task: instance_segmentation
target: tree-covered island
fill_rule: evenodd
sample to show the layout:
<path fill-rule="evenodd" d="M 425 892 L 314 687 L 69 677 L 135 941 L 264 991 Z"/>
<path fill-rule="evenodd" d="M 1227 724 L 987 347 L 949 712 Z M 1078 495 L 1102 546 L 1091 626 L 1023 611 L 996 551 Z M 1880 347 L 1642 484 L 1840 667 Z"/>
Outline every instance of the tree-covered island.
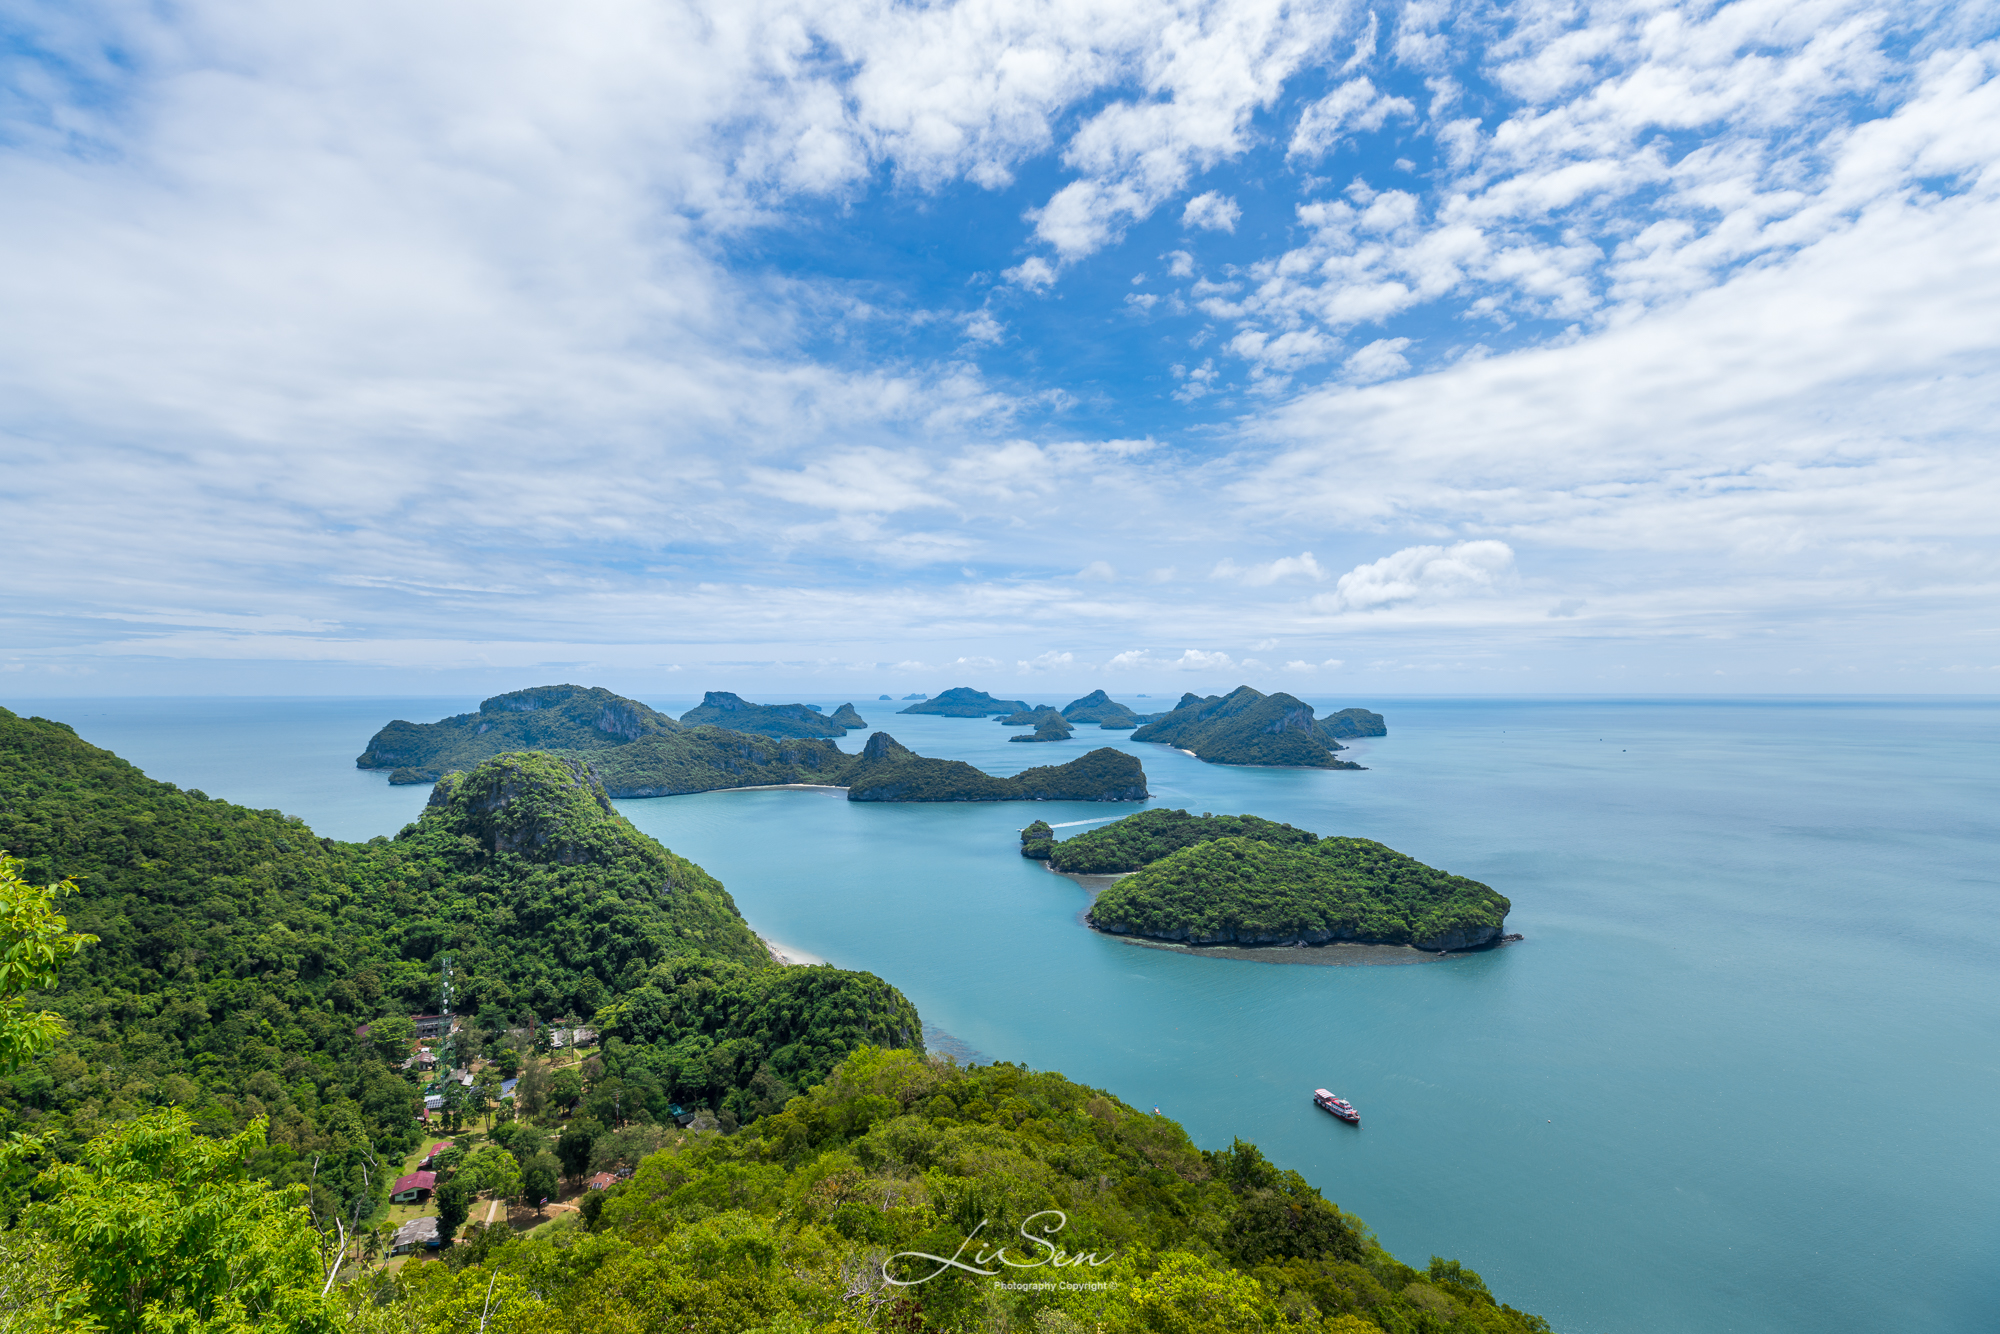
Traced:
<path fill-rule="evenodd" d="M 1191 752 L 1198 758 L 1211 763 L 1356 770 L 1364 766 L 1336 758 L 1334 752 L 1343 748 L 1335 736 L 1379 736 L 1387 733 L 1380 715 L 1357 709 L 1344 710 L 1324 720 L 1315 720 L 1311 706 L 1283 692 L 1267 696 L 1246 685 L 1226 696 L 1183 695 L 1177 707 L 1134 731 L 1133 740 L 1163 743 Z"/>
<path fill-rule="evenodd" d="M 965 687 L 946 689 L 934 698 L 911 696 L 920 701 L 898 712 L 905 714 L 975 718 L 1026 711 L 1029 707 L 1024 701 L 997 699 L 984 692 Z"/>
<path fill-rule="evenodd" d="M 1157 715 L 1140 714 L 1110 699 L 1105 690 L 1099 689 L 1064 706 L 1060 713 L 1072 723 L 1080 724 L 1095 723 L 1105 730 L 1130 730 L 1153 720 Z"/>
<path fill-rule="evenodd" d="M 1484 884 L 1436 870 L 1371 840 L 1326 836 L 1252 816 L 1193 816 L 1185 811 L 1156 808 L 1057 842 L 1049 828 L 1023 830 L 1022 853 L 1070 875 L 1130 872 L 1098 896 L 1087 917 L 1091 925 L 1104 932 L 1195 945 L 1263 945 L 1347 942 L 1408 945 L 1434 951 L 1477 948 L 1500 940 L 1510 902 Z"/>
<path fill-rule="evenodd" d="M 866 726 L 850 702 L 830 717 L 805 704 L 763 705 L 748 703 L 732 692 L 712 691 L 706 693 L 701 704 L 680 716 L 680 724 L 689 727 L 711 725 L 735 731 L 780 738 L 833 738 L 843 736 L 847 730 Z"/>

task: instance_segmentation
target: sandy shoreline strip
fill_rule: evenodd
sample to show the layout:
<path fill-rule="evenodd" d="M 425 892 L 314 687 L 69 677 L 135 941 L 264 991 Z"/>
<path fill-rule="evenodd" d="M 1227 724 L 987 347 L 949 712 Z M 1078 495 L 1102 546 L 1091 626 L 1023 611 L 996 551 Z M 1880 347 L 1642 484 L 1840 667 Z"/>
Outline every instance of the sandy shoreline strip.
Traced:
<path fill-rule="evenodd" d="M 758 938 L 776 962 L 788 966 L 815 966 L 828 964 L 827 960 L 795 947 L 789 946 L 759 935 Z"/>

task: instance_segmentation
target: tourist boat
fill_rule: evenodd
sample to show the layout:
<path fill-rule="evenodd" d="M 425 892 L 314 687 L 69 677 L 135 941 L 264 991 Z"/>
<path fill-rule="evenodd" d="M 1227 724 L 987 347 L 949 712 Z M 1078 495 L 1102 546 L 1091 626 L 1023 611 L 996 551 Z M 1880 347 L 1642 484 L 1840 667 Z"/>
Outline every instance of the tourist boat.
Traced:
<path fill-rule="evenodd" d="M 1351 1104 L 1325 1089 L 1315 1089 L 1313 1096 L 1313 1101 L 1315 1105 L 1344 1121 L 1358 1126 L 1360 1122 L 1359 1114 Z"/>

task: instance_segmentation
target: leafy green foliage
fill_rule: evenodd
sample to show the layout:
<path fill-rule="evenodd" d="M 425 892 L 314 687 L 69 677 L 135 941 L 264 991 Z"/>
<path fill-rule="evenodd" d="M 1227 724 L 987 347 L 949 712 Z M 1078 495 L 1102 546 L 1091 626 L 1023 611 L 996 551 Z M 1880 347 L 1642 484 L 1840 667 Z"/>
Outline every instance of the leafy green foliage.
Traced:
<path fill-rule="evenodd" d="M 1056 742 L 1070 739 L 1073 730 L 1070 724 L 1058 716 L 1055 720 L 1044 720 L 1038 723 L 1032 733 L 1012 736 L 1008 739 L 1012 742 Z"/>
<path fill-rule="evenodd" d="M 1171 1331 L 1181 1334 L 1369 1334 L 1382 1330 L 1545 1334 L 1546 1322 L 1496 1303 L 1470 1271 L 1436 1260 L 1429 1275 L 1399 1263 L 1354 1219 L 1246 1143 L 1205 1154 L 1168 1118 L 1145 1115 L 1103 1092 L 1008 1064 L 966 1068 L 901 1052 L 860 1050 L 788 1107 L 731 1137 L 697 1133 L 644 1160 L 633 1177 L 604 1193 L 594 1215 L 496 1245 L 482 1261 L 455 1274 L 439 1264 L 408 1270 L 397 1313 L 421 1330 L 472 1327 L 491 1283 L 505 1294 L 500 1329 L 575 1331 L 662 1329 L 720 1334 L 751 1330 L 969 1329 Z M 912 1252 L 969 1260 L 1003 1246 L 1008 1260 L 987 1263 L 991 1277 L 947 1269 Z M 1062 1268 L 1046 1262 L 1053 1247 L 1065 1254 Z M 885 1282 L 883 1265 L 911 1286 Z"/>
<path fill-rule="evenodd" d="M 702 703 L 679 717 L 684 726 L 710 725 L 777 738 L 832 738 L 844 735 L 848 725 L 839 720 L 839 715 L 829 718 L 802 704 L 762 705 L 749 703 L 733 693 L 712 691 L 705 695 Z M 855 711 L 850 703 L 844 707 L 850 715 Z"/>
<path fill-rule="evenodd" d="M 665 1120 L 670 1104 L 715 1107 L 743 1123 L 781 1107 L 797 1091 L 824 1079 L 846 1054 L 860 1045 L 911 1047 L 921 1044 L 921 1022 L 914 1008 L 893 987 L 871 974 L 821 967 L 749 970 L 718 959 L 676 959 L 657 968 L 613 1010 L 598 1014 L 607 1076 L 623 1080 L 627 1108 L 646 1106 L 655 1120 Z"/>
<path fill-rule="evenodd" d="M 1340 747 L 1315 724 L 1311 706 L 1283 692 L 1267 696 L 1246 685 L 1226 696 L 1197 697 L 1187 693 L 1176 708 L 1133 732 L 1133 739 L 1167 744 L 1186 750 L 1211 763 L 1354 769 L 1363 767 L 1334 757 L 1332 751 Z"/>
<path fill-rule="evenodd" d="M 1497 939 L 1511 904 L 1488 886 L 1437 870 L 1371 840 L 1335 837 L 1304 844 L 1228 836 L 1182 848 L 1119 880 L 1096 899 L 1088 918 L 1104 931 L 1199 943 L 1265 944 L 1304 940 L 1315 944 L 1335 940 L 1414 945 L 1430 949 L 1460 948 Z"/>
<path fill-rule="evenodd" d="M 1082 832 L 1055 845 L 1049 857 L 1053 868 L 1066 873 L 1099 874 L 1133 871 L 1184 848 L 1223 837 L 1245 838 L 1273 844 L 1310 846 L 1318 841 L 1317 834 L 1253 816 L 1193 816 L 1183 809 L 1152 809 Z"/>
<path fill-rule="evenodd" d="M 464 1177 L 455 1175 L 436 1189 L 435 1196 L 438 1221 L 438 1236 L 442 1243 L 449 1244 L 469 1215 L 476 1183 Z"/>
<path fill-rule="evenodd" d="M 984 692 L 965 687 L 946 689 L 935 697 L 917 702 L 898 712 L 905 714 L 922 714 L 961 717 L 984 717 L 999 714 L 1010 714 L 1026 711 L 1029 707 L 1024 701 L 997 699 Z"/>
<path fill-rule="evenodd" d="M 68 932 L 66 919 L 54 910 L 56 901 L 78 891 L 71 879 L 40 888 L 20 878 L 23 860 L 0 851 L 0 1073 L 12 1071 L 28 1059 L 53 1047 L 62 1034 L 61 1017 L 52 1011 L 30 1011 L 20 993 L 53 987 L 64 964 L 83 946 L 97 941 L 93 935 Z"/>
<path fill-rule="evenodd" d="M 25 1225 L 53 1242 L 68 1283 L 61 1305 L 65 1318 L 118 1334 L 165 1329 L 192 1331 L 329 1331 L 335 1328 L 334 1308 L 322 1298 L 321 1240 L 304 1206 L 304 1187 L 273 1191 L 245 1168 L 265 1143 L 261 1120 L 226 1141 L 203 1137 L 187 1113 L 167 1108 L 122 1124 L 84 1146 L 79 1161 L 56 1163 L 36 1184 L 47 1200 L 29 1211 Z"/>

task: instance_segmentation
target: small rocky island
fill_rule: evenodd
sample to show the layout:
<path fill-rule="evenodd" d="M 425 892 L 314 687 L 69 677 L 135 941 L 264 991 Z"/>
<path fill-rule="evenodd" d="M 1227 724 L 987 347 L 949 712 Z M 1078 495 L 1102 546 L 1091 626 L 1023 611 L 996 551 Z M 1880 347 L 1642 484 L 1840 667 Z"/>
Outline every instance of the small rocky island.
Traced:
<path fill-rule="evenodd" d="M 1437 870 L 1372 840 L 1326 836 L 1250 816 L 1192 816 L 1185 811 L 1151 810 L 1057 843 L 1046 823 L 1023 830 L 1022 853 L 1061 871 L 1086 874 L 1130 871 L 1100 894 L 1085 919 L 1100 932 L 1189 945 L 1277 946 L 1346 942 L 1411 946 L 1428 952 L 1476 949 L 1501 941 L 1510 901 L 1485 884 Z"/>
<path fill-rule="evenodd" d="M 1346 709 L 1317 721 L 1311 706 L 1284 692 L 1267 696 L 1246 685 L 1228 695 L 1201 697 L 1185 693 L 1176 707 L 1133 731 L 1133 740 L 1164 743 L 1189 752 L 1209 763 L 1359 770 L 1364 766 L 1336 758 L 1334 752 L 1344 749 L 1337 736 L 1386 736 L 1386 728 L 1380 715 L 1361 709 Z"/>

